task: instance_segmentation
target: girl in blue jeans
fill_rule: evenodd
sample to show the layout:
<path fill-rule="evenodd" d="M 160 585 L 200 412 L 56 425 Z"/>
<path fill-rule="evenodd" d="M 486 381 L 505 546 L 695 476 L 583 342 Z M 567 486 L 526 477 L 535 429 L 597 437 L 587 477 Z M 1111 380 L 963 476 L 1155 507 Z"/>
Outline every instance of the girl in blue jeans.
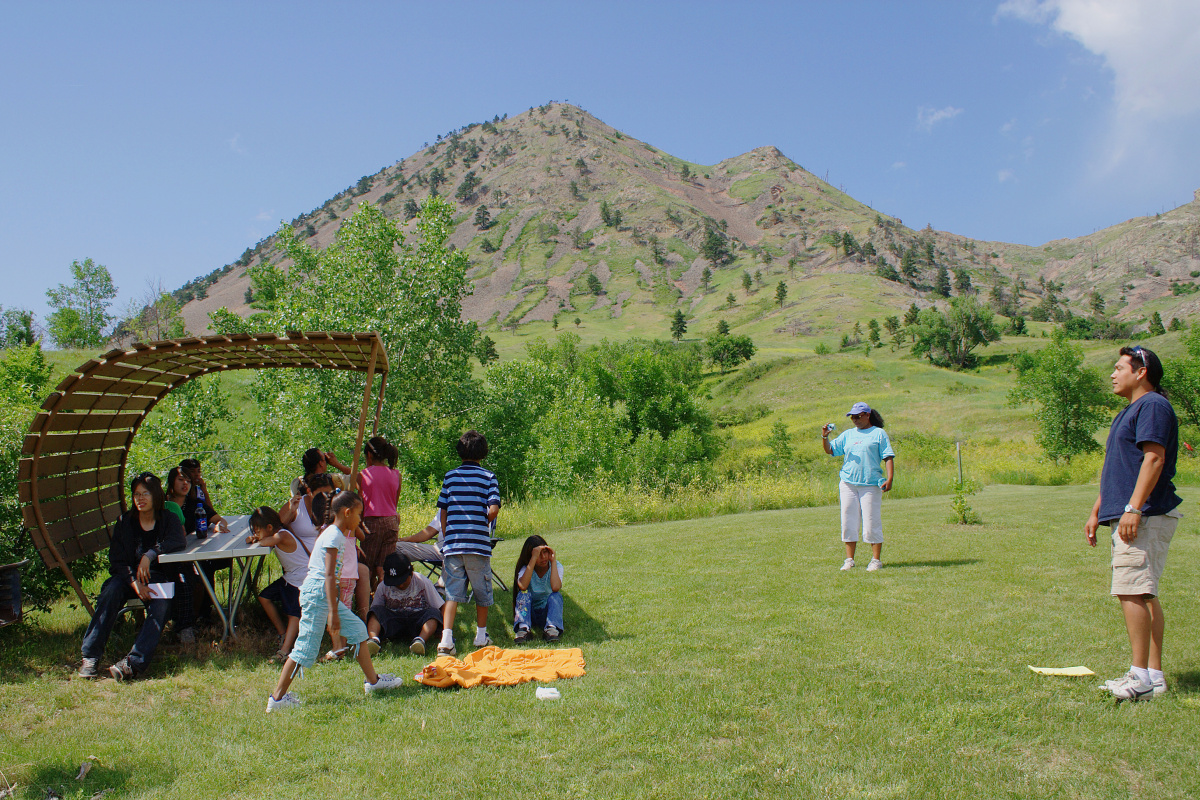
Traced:
<path fill-rule="evenodd" d="M 533 535 L 526 539 L 514 571 L 514 641 L 518 644 L 527 643 L 532 637 L 532 627 L 537 626 L 542 627 L 546 641 L 558 641 L 563 629 L 563 600 L 561 595 L 563 568 L 557 561 L 555 552 L 541 536 Z"/>

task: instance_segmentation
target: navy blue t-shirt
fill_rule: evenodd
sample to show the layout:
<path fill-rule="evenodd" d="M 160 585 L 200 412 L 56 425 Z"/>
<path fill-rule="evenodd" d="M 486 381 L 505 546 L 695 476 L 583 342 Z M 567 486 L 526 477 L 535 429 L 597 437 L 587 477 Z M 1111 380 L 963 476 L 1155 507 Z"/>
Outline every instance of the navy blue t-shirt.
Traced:
<path fill-rule="evenodd" d="M 1104 523 L 1120 518 L 1134 490 L 1144 456 L 1139 443 L 1157 443 L 1165 448 L 1165 463 L 1155 486 L 1141 510 L 1144 516 L 1161 515 L 1170 511 L 1182 502 L 1176 493 L 1172 480 L 1175 474 L 1178 448 L 1178 422 L 1174 411 L 1167 398 L 1153 392 L 1144 395 L 1121 411 L 1113 421 L 1106 444 L 1104 462 L 1101 475 L 1099 521 Z"/>

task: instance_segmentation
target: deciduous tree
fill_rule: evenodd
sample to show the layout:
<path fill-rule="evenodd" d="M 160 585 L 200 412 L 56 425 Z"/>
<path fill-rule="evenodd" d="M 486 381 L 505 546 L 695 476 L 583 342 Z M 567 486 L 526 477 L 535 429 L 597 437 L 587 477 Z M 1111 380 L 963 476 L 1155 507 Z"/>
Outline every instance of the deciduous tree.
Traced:
<path fill-rule="evenodd" d="M 1055 329 L 1049 345 L 1035 352 L 1021 352 L 1014 361 L 1018 372 L 1016 386 L 1009 392 L 1009 403 L 1015 406 L 1027 403 L 1034 404 L 1034 416 L 1040 426 L 1035 439 L 1049 457 L 1068 461 L 1077 454 L 1101 450 L 1094 433 L 1109 422 L 1110 409 L 1115 406 L 1114 396 L 1105 385 L 1104 379 L 1096 369 L 1082 366 L 1083 356 L 1081 348 L 1067 339 L 1063 331 Z"/>

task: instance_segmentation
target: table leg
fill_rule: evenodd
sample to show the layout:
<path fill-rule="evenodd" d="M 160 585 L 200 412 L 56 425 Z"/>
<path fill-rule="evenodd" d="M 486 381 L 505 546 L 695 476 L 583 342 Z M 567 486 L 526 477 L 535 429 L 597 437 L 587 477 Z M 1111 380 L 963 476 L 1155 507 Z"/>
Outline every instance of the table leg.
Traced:
<path fill-rule="evenodd" d="M 231 631 L 230 622 L 227 616 L 224 608 L 218 599 L 214 589 L 207 575 L 202 567 L 202 562 L 194 562 L 193 567 L 195 571 L 200 578 L 223 624 L 223 631 L 222 642 L 226 641 Z"/>
<path fill-rule="evenodd" d="M 242 571 L 238 583 L 236 591 L 232 589 L 232 579 L 231 582 L 231 592 L 229 595 L 229 634 L 236 636 L 234 628 L 234 621 L 251 571 L 250 558 L 234 558 L 235 562 L 240 564 Z"/>

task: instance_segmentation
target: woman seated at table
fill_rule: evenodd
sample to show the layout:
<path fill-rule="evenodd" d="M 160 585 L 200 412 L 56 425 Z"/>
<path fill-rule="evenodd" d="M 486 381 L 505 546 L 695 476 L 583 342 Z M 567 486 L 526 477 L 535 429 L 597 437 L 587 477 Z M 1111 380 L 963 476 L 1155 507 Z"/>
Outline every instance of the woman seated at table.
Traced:
<path fill-rule="evenodd" d="M 161 554 L 182 551 L 186 545 L 183 530 L 174 514 L 164 513 L 164 494 L 159 479 L 151 473 L 143 473 L 132 480 L 130 490 L 134 507 L 123 514 L 114 526 L 108 554 L 110 576 L 103 585 L 95 605 L 95 612 L 83 638 L 80 677 L 93 678 L 98 676 L 97 667 L 114 625 L 127 601 L 137 597 L 146 604 L 146 618 L 129 653 L 109 668 L 109 673 L 118 681 L 130 680 L 143 673 L 153 656 L 171 607 L 171 600 L 161 596 L 163 587 L 172 585 L 175 575 L 157 562 Z"/>
<path fill-rule="evenodd" d="M 172 615 L 180 642 L 184 644 L 193 644 L 195 640 L 194 624 L 195 618 L 193 595 L 195 590 L 204 591 L 202 587 L 195 587 L 195 574 L 191 566 L 186 566 L 180 573 L 175 584 L 175 596 L 172 606 Z M 195 528 L 194 506 L 190 526 L 183 510 L 193 485 L 182 467 L 175 467 L 169 471 L 166 484 L 166 500 L 163 506 L 166 512 L 176 517 L 186 533 L 194 532 Z"/>
<path fill-rule="evenodd" d="M 199 540 L 211 533 L 226 533 L 229 529 L 223 517 L 215 511 L 208 487 L 203 477 L 202 466 L 197 459 L 189 458 L 181 461 L 179 467 L 191 483 L 191 487 L 182 506 L 186 533 L 195 533 Z M 195 620 L 205 624 L 210 623 L 211 609 L 211 598 L 203 586 L 196 585 L 197 577 L 194 570 L 189 574 L 193 581 L 192 590 Z M 217 559 L 197 562 L 207 578 L 210 586 L 214 583 L 216 572 L 231 566 L 232 559 Z M 181 632 L 181 640 L 188 638 Z"/>

